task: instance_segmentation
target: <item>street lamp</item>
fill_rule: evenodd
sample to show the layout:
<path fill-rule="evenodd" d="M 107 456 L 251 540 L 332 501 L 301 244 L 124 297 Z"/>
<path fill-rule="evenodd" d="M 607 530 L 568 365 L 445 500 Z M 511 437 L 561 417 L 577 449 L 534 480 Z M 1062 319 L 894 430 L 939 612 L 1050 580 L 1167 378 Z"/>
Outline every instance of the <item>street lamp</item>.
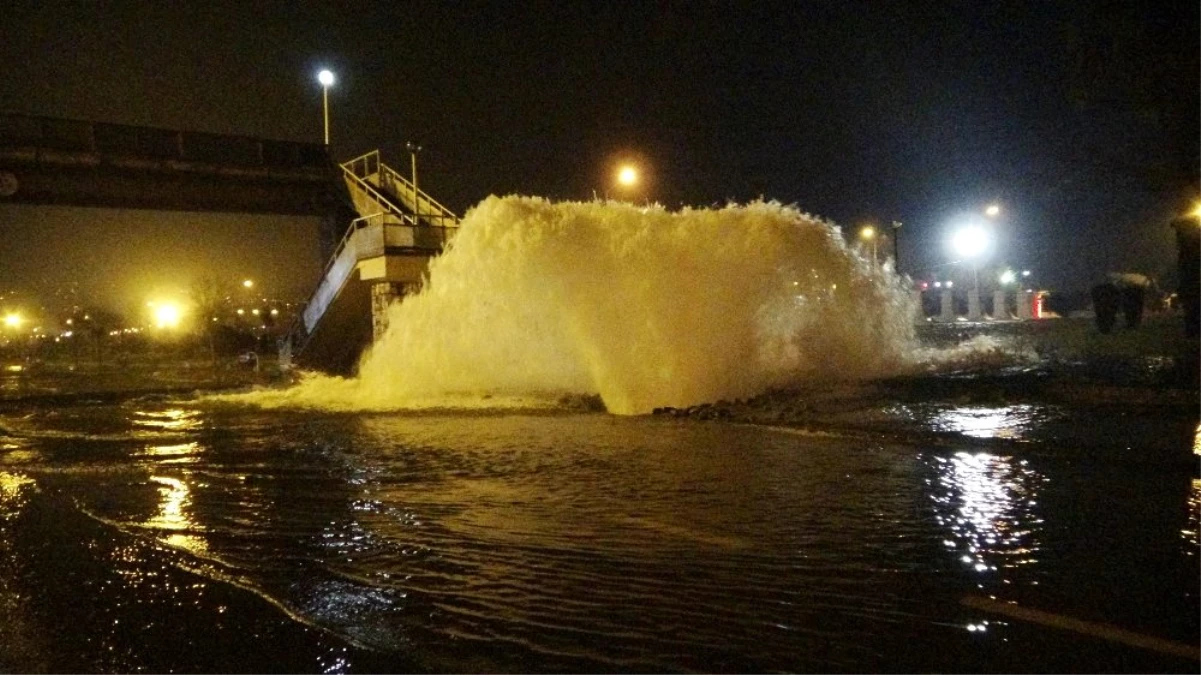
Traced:
<path fill-rule="evenodd" d="M 422 146 L 412 142 L 407 142 L 406 147 L 409 151 L 411 155 L 411 172 L 414 195 L 414 211 L 416 215 L 420 216 L 420 205 L 417 178 L 417 154 L 422 150 Z"/>
<path fill-rule="evenodd" d="M 317 77 L 319 82 L 323 88 L 323 107 L 324 129 L 324 145 L 329 146 L 329 126 L 328 91 L 329 87 L 335 83 L 335 75 L 327 69 L 324 69 L 319 72 Z"/>
<path fill-rule="evenodd" d="M 862 227 L 859 233 L 859 237 L 865 242 L 871 242 L 872 258 L 873 263 L 877 263 L 877 233 L 875 228 L 870 225 Z"/>
<path fill-rule="evenodd" d="M 972 261 L 972 288 L 975 293 L 980 293 L 980 258 L 986 252 L 991 241 L 985 228 L 978 225 L 966 225 L 957 230 L 951 239 L 951 246 L 960 257 Z"/>
<path fill-rule="evenodd" d="M 636 168 L 630 165 L 624 165 L 619 168 L 617 175 L 617 180 L 618 184 L 624 187 L 633 187 L 638 181 L 638 173 Z"/>
<path fill-rule="evenodd" d="M 903 224 L 902 222 L 893 220 L 891 224 L 893 232 L 894 264 L 894 272 L 899 273 L 899 231 Z"/>
<path fill-rule="evenodd" d="M 985 215 L 991 218 L 994 218 L 999 215 L 1001 210 L 998 204 L 993 203 L 987 206 L 984 211 Z"/>

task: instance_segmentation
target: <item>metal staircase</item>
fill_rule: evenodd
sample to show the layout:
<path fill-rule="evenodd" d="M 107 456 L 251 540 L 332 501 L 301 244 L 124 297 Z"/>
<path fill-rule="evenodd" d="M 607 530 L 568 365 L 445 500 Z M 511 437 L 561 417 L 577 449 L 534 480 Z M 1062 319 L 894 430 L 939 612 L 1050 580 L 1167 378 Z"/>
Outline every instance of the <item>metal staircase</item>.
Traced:
<path fill-rule="evenodd" d="M 340 165 L 350 201 L 359 216 L 352 220 L 323 270 L 320 282 L 280 346 L 281 365 L 297 365 L 335 372 L 350 372 L 361 351 L 372 340 L 374 308 L 370 288 L 372 284 L 391 284 L 410 287 L 419 284 L 430 258 L 441 252 L 457 230 L 459 220 L 456 215 L 381 161 L 377 150 Z"/>

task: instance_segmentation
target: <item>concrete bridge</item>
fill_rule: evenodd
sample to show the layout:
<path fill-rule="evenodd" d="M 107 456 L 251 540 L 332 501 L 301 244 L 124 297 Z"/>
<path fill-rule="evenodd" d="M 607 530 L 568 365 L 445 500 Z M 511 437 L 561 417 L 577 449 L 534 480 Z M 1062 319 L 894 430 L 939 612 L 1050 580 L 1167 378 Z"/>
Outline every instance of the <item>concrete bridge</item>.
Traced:
<path fill-rule="evenodd" d="M 362 349 L 385 329 L 387 304 L 418 287 L 430 258 L 439 253 L 457 228 L 458 217 L 385 164 L 376 151 L 340 165 L 332 161 L 324 145 L 35 116 L 0 114 L 0 203 L 318 216 L 322 250 L 330 258 L 303 312 L 281 346 L 282 361 L 334 372 L 351 372 Z"/>

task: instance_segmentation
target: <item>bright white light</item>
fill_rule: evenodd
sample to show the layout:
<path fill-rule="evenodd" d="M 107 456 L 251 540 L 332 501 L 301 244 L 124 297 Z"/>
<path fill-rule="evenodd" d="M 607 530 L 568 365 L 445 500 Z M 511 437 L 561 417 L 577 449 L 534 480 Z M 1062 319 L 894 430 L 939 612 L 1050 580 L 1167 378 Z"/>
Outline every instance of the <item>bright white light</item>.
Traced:
<path fill-rule="evenodd" d="M 1000 213 L 1000 209 L 999 205 L 995 204 L 990 204 L 985 210 L 985 214 L 990 217 L 996 217 Z"/>
<path fill-rule="evenodd" d="M 154 312 L 156 324 L 160 328 L 171 328 L 179 325 L 182 313 L 179 307 L 168 303 L 156 305 Z"/>
<path fill-rule="evenodd" d="M 318 77 L 319 82 L 322 86 L 327 87 L 333 85 L 335 81 L 335 77 L 333 73 L 327 69 L 319 72 Z"/>
<path fill-rule="evenodd" d="M 1016 273 L 1012 270 L 1005 270 L 1000 276 L 1000 283 L 1004 284 L 1008 284 L 1013 283 L 1016 279 Z"/>
<path fill-rule="evenodd" d="M 952 242 L 953 248 L 958 255 L 965 258 L 975 258 L 984 254 L 990 243 L 989 233 L 983 228 L 975 225 L 969 225 L 960 229 L 953 235 Z"/>
<path fill-rule="evenodd" d="M 632 186 L 637 182 L 638 178 L 637 170 L 631 166 L 624 166 L 619 170 L 618 177 L 618 182 L 624 186 Z"/>

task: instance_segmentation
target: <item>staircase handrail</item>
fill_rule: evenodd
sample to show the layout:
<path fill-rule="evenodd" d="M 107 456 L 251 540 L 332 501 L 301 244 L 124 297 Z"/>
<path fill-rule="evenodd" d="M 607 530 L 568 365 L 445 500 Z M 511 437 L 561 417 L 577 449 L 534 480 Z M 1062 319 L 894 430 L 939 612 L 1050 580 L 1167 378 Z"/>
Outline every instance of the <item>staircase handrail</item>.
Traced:
<path fill-rule="evenodd" d="M 378 170 L 382 174 L 387 175 L 390 179 L 400 183 L 413 192 L 415 197 L 414 211 L 419 219 L 423 216 L 441 221 L 449 220 L 457 225 L 459 219 L 455 213 L 435 200 L 427 193 L 413 185 L 413 183 L 386 164 L 379 160 L 377 155 Z M 427 214 L 422 212 L 421 208 L 423 200 L 431 208 L 431 212 Z"/>
<path fill-rule="evenodd" d="M 342 163 L 341 164 L 344 170 L 349 170 L 355 175 L 364 179 L 372 173 L 378 173 L 378 168 L 381 164 L 379 150 L 377 149 L 360 156 Z M 363 167 L 363 171 L 361 176 L 356 169 L 361 163 Z M 377 171 L 370 171 L 373 161 Z"/>
<path fill-rule="evenodd" d="M 383 162 L 380 157 L 380 151 L 376 149 L 340 164 L 344 170 L 366 182 L 367 177 L 377 173 L 392 181 L 399 183 L 414 195 L 414 213 L 418 219 L 424 217 L 430 220 L 437 220 L 442 227 L 456 227 L 459 220 L 458 216 L 427 193 L 414 185 L 411 181 Z M 430 210 L 427 214 L 423 209 L 423 205 L 428 206 Z M 447 225 L 448 220 L 454 225 Z"/>
<path fill-rule="evenodd" d="M 390 198 L 345 165 L 341 166 L 346 178 L 351 181 L 353 185 L 367 193 L 371 198 L 384 207 L 403 222 L 415 226 L 419 225 L 415 216 L 408 215 L 398 206 L 392 202 Z"/>

